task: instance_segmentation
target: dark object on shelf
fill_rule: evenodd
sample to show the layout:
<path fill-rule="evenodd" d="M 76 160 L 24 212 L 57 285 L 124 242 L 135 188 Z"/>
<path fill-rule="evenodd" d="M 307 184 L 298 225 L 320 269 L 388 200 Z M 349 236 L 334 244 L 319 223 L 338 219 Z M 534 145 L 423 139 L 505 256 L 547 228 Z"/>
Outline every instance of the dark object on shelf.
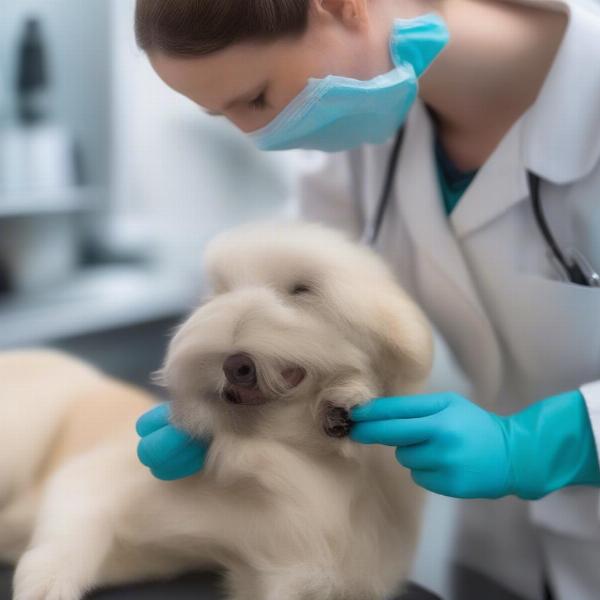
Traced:
<path fill-rule="evenodd" d="M 17 91 L 18 113 L 20 121 L 26 124 L 36 123 L 45 119 L 48 109 L 48 95 L 49 79 L 46 52 L 40 21 L 34 18 L 28 18 L 18 48 L 17 79 L 16 83 Z"/>

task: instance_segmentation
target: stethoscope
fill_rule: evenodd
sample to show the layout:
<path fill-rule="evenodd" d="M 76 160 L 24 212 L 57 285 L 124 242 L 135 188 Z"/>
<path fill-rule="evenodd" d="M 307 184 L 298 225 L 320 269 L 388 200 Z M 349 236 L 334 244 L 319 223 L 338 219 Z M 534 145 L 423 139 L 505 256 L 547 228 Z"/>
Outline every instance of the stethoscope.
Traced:
<path fill-rule="evenodd" d="M 527 174 L 531 202 L 538 227 L 562 275 L 566 277 L 570 282 L 589 287 L 600 287 L 600 276 L 579 252 L 572 250 L 568 258 L 557 243 L 549 227 L 541 205 L 540 190 L 541 179 L 529 170 Z M 362 238 L 363 243 L 375 247 L 392 194 L 392 190 L 398 166 L 398 159 L 404 137 L 404 126 L 397 133 L 387 164 L 383 187 L 377 207 L 372 219 L 367 223 Z"/>

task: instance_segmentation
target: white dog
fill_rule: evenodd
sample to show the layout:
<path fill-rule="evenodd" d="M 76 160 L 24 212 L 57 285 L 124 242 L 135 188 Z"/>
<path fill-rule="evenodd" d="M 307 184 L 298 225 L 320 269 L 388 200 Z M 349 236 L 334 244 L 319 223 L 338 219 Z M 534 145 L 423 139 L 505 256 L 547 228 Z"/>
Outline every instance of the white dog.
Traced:
<path fill-rule="evenodd" d="M 135 420 L 155 403 L 143 392 L 113 380 L 70 357 L 45 351 L 14 352 L 0 355 L 0 560 L 16 562 L 14 600 L 78 600 L 92 587 L 175 575 L 193 569 L 224 568 L 224 588 L 233 600 L 380 600 L 398 592 L 409 572 L 418 536 L 423 496 L 406 471 L 396 462 L 393 447 L 357 444 L 348 439 L 348 409 L 378 396 L 418 392 L 432 366 L 432 340 L 429 324 L 375 253 L 318 224 L 272 222 L 244 226 L 213 239 L 206 252 L 206 271 L 213 293 L 176 332 L 160 375 L 172 395 L 172 422 L 192 434 L 212 438 L 205 468 L 191 478 L 170 482 L 158 481 L 137 461 Z"/>

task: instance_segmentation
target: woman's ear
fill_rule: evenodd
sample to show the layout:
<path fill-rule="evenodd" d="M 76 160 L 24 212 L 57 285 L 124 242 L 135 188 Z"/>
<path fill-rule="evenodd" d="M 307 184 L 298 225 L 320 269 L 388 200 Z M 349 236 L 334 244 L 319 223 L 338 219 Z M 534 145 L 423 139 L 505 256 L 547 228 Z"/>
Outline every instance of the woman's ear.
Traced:
<path fill-rule="evenodd" d="M 351 28 L 356 28 L 367 22 L 368 11 L 367 8 L 367 0 L 313 0 L 312 5 L 312 12 L 316 17 L 332 18 Z"/>

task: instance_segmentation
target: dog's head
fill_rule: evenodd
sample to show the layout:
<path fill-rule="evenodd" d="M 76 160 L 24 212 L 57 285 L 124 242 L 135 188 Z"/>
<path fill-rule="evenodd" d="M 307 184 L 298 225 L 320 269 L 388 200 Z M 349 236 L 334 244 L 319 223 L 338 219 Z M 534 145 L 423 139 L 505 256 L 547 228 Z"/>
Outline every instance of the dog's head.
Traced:
<path fill-rule="evenodd" d="M 171 393 L 173 422 L 198 436 L 227 430 L 241 433 L 274 432 L 286 422 L 296 431 L 312 429 L 323 436 L 320 406 L 328 400 L 345 407 L 369 401 L 373 396 L 409 392 L 424 381 L 431 369 L 432 347 L 430 327 L 424 315 L 399 287 L 387 266 L 373 251 L 350 241 L 342 234 L 317 224 L 269 222 L 242 226 L 220 235 L 208 245 L 205 255 L 205 270 L 211 292 L 202 305 L 178 328 L 158 377 Z M 327 397 L 327 390 L 334 390 L 332 399 Z"/>

